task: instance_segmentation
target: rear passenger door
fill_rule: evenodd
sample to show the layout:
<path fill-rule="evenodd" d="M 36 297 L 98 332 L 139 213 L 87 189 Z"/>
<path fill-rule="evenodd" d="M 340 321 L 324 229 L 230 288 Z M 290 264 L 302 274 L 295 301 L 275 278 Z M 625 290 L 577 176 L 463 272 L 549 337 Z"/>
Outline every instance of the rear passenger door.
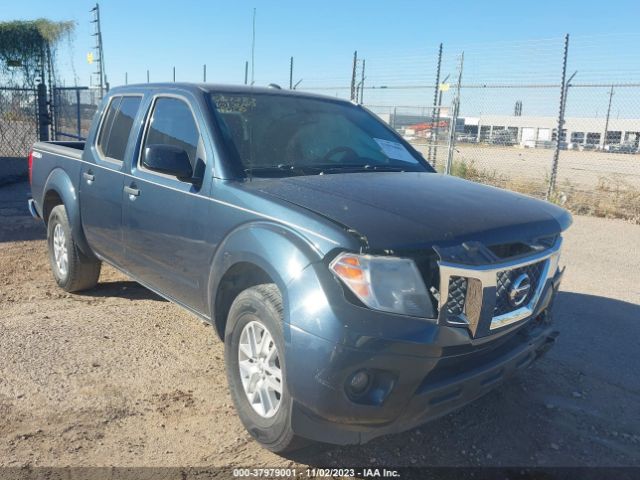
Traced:
<path fill-rule="evenodd" d="M 133 151 L 132 128 L 141 103 L 142 97 L 138 95 L 112 96 L 102 117 L 94 145 L 86 146 L 91 149 L 92 156 L 85 156 L 85 160 L 92 158 L 93 162 L 83 162 L 79 187 L 81 219 L 87 240 L 93 251 L 113 263 L 121 266 L 124 261 L 124 255 L 122 221 L 122 191 L 124 184 L 124 160 L 128 152 Z"/>
<path fill-rule="evenodd" d="M 206 166 L 213 153 L 207 154 L 200 117 L 196 113 L 187 97 L 176 95 L 160 95 L 153 98 L 147 118 L 139 154 L 132 162 L 131 175 L 124 183 L 124 227 L 128 270 L 139 280 L 198 312 L 206 313 L 206 289 L 212 252 L 210 244 L 205 241 L 207 229 L 212 227 L 208 222 L 208 212 L 211 204 L 207 193 L 210 187 L 210 167 Z M 175 177 L 149 170 L 141 164 L 146 145 L 168 144 L 182 148 L 187 152 L 196 176 L 202 177 L 202 182 L 197 184 L 181 181 Z"/>

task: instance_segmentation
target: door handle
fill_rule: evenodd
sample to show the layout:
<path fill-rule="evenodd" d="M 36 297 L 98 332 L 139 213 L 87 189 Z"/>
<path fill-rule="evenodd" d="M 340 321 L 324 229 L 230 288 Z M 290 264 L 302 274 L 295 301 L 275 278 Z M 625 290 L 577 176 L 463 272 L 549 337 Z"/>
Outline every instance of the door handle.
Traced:
<path fill-rule="evenodd" d="M 89 172 L 84 172 L 83 175 L 89 185 L 95 180 L 95 175 L 92 174 L 90 170 Z"/>
<path fill-rule="evenodd" d="M 124 186 L 124 192 L 132 196 L 136 197 L 140 195 L 140 190 L 136 188 Z"/>

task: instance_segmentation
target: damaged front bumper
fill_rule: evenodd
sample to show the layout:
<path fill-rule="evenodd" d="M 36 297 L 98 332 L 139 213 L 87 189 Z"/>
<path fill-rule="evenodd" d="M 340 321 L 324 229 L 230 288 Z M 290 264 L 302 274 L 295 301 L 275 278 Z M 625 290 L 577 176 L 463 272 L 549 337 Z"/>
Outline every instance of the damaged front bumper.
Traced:
<path fill-rule="evenodd" d="M 470 326 L 415 319 L 358 308 L 339 298 L 330 298 L 325 309 L 320 309 L 310 317 L 307 310 L 304 322 L 291 322 L 286 326 L 287 344 L 287 379 L 294 400 L 292 426 L 297 434 L 315 440 L 339 444 L 363 443 L 381 435 L 405 431 L 455 410 L 484 395 L 507 378 L 530 365 L 553 345 L 558 334 L 551 322 L 551 308 L 564 272 L 557 267 L 560 249 L 558 245 L 532 260 L 545 262 L 544 271 L 535 292 L 535 302 L 527 302 L 528 316 L 491 330 L 495 300 L 491 301 L 485 334 L 476 328 L 475 335 Z M 350 382 L 357 372 L 367 372 L 369 382 L 364 393 L 350 392 Z M 297 283 L 306 289 L 312 286 L 315 280 L 308 270 L 290 289 L 295 294 Z M 495 298 L 496 284 L 485 288 Z M 332 286 L 320 280 L 330 297 Z M 294 318 L 302 318 L 293 306 Z M 363 332 L 366 325 L 370 334 Z M 327 325 L 336 325 L 332 331 Z M 516 265 L 529 262 L 531 258 Z"/>

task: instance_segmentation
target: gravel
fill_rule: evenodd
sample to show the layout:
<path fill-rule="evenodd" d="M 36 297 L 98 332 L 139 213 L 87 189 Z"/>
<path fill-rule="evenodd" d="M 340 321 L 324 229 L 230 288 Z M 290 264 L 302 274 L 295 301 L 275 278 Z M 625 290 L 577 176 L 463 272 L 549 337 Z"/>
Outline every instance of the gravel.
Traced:
<path fill-rule="evenodd" d="M 0 466 L 242 466 L 257 467 L 385 465 L 392 466 L 500 465 L 509 466 L 640 465 L 640 348 L 640 226 L 612 220 L 578 217 L 566 237 L 563 260 L 568 266 L 555 311 L 560 337 L 557 345 L 532 368 L 461 410 L 409 432 L 380 438 L 360 447 L 313 446 L 284 458 L 260 448 L 246 433 L 234 411 L 224 375 L 223 348 L 212 329 L 198 319 L 133 282 L 111 268 L 104 268 L 98 288 L 79 295 L 68 294 L 56 287 L 48 267 L 43 226 L 28 218 L 25 206 L 28 187 L 21 183 L 0 188 L 0 445 Z"/>

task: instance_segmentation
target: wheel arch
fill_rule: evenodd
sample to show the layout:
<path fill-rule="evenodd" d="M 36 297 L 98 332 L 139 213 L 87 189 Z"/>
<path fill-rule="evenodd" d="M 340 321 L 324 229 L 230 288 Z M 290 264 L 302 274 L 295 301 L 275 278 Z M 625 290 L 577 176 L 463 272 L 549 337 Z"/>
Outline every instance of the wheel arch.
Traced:
<path fill-rule="evenodd" d="M 46 226 L 51 210 L 58 205 L 63 205 L 65 209 L 69 223 L 70 223 L 74 240 L 82 252 L 89 257 L 94 258 L 93 253 L 88 244 L 85 237 L 81 222 L 79 200 L 76 188 L 66 172 L 60 168 L 56 168 L 51 173 L 45 182 L 42 206 L 42 211 L 43 219 Z"/>
<path fill-rule="evenodd" d="M 220 338 L 224 340 L 228 311 L 233 301 L 242 290 L 263 283 L 275 283 L 282 296 L 284 314 L 286 324 L 289 301 L 287 285 L 299 275 L 311 263 L 321 259 L 322 255 L 311 242 L 288 227 L 276 223 L 259 221 L 242 225 L 229 234 L 218 248 L 212 262 L 209 284 L 209 302 L 212 321 Z"/>

